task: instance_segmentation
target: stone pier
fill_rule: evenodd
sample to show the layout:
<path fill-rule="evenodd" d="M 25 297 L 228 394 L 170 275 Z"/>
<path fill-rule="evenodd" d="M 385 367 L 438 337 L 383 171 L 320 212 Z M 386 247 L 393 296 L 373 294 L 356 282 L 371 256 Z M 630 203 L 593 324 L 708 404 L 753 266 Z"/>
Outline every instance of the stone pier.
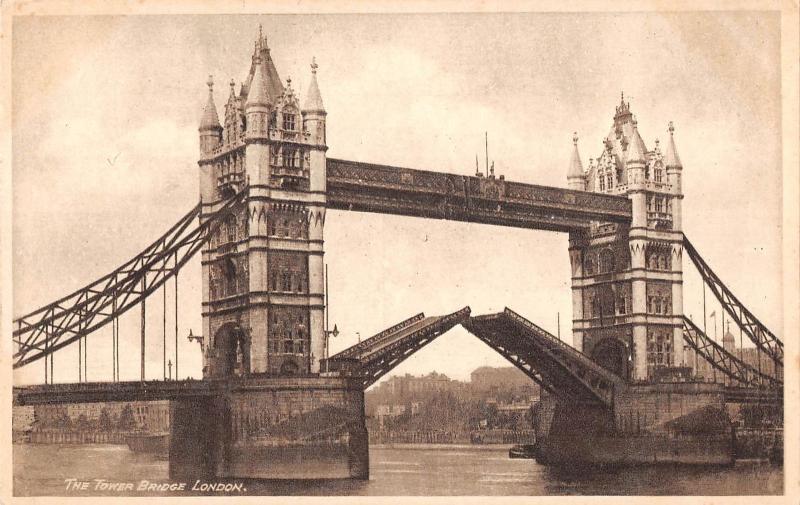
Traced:
<path fill-rule="evenodd" d="M 311 479 L 329 479 L 346 478 L 367 479 L 369 475 L 368 440 L 364 416 L 363 392 L 358 384 L 347 378 L 306 377 L 302 378 L 263 378 L 239 382 L 223 395 L 173 400 L 171 406 L 170 478 L 177 480 L 196 478 Z"/>

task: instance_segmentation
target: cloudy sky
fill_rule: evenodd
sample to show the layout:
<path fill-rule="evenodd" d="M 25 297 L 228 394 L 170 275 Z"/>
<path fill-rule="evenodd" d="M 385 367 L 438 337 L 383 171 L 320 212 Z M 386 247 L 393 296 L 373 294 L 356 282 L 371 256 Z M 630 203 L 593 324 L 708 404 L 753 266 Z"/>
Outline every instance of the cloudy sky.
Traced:
<path fill-rule="evenodd" d="M 782 336 L 781 243 L 780 27 L 778 14 L 717 12 L 664 14 L 495 14 L 56 17 L 16 18 L 13 28 L 13 204 L 14 316 L 22 315 L 103 275 L 148 245 L 198 201 L 198 125 L 209 73 L 216 78 L 215 100 L 220 108 L 227 97 L 227 81 L 245 79 L 259 23 L 263 25 L 279 74 L 305 96 L 311 57 L 317 57 L 320 88 L 328 113 L 329 156 L 464 174 L 474 173 L 475 153 L 482 152 L 484 131 L 488 131 L 490 157 L 509 180 L 563 186 L 576 130 L 583 161 L 599 156 L 622 90 L 630 101 L 648 149 L 656 138 L 666 140 L 668 120 L 674 121 L 676 142 L 684 167 L 684 230 L 706 259 L 756 315 Z M 326 221 L 326 260 L 330 268 L 331 318 L 343 333 L 331 345 L 334 352 L 416 313 L 441 314 L 469 305 L 475 315 L 510 307 L 556 334 L 559 312 L 562 338 L 570 342 L 571 301 L 566 234 L 333 211 Z M 398 367 L 394 373 L 422 373 L 435 370 L 463 380 L 479 365 L 505 366 L 506 361 L 458 327 Z M 195 258 L 180 274 L 180 375 L 201 376 L 200 350 L 183 338 L 190 328 L 200 330 L 200 258 Z M 148 300 L 148 378 L 161 378 L 161 292 Z M 122 318 L 122 378 L 138 379 L 138 310 Z M 89 379 L 110 378 L 110 327 L 89 337 Z M 702 323 L 702 289 L 689 259 L 685 260 L 685 312 Z M 56 381 L 76 380 L 77 351 L 69 348 L 56 355 Z M 38 362 L 14 373 L 17 382 L 41 382 L 43 364 Z"/>

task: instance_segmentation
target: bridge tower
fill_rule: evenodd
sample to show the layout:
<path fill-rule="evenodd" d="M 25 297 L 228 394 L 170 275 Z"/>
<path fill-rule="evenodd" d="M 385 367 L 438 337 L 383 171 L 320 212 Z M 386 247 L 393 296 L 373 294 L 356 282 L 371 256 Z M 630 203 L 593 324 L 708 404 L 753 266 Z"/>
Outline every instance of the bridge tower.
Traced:
<path fill-rule="evenodd" d="M 658 380 L 667 376 L 688 373 L 683 353 L 682 320 L 682 275 L 681 178 L 682 166 L 673 140 L 674 129 L 670 121 L 668 144 L 664 153 L 657 139 L 652 150 L 646 148 L 638 129 L 638 124 L 623 96 L 614 116 L 612 126 L 599 157 L 590 161 L 585 171 L 578 150 L 577 135 L 573 137 L 574 149 L 567 177 L 570 189 L 629 196 L 632 201 L 632 223 L 628 226 L 598 222 L 592 224 L 587 233 L 571 233 L 569 247 L 572 272 L 573 309 L 573 340 L 576 347 L 603 365 L 632 381 Z"/>
<path fill-rule="evenodd" d="M 213 81 L 209 78 L 209 93 L 200 124 L 200 153 L 199 166 L 202 219 L 219 208 L 229 198 L 247 187 L 246 205 L 230 215 L 202 252 L 203 292 L 204 378 L 264 374 L 277 376 L 318 373 L 324 345 L 323 313 L 324 309 L 323 234 L 326 204 L 326 114 L 316 80 L 317 64 L 312 62 L 309 92 L 302 108 L 289 79 L 284 84 L 280 79 L 264 35 L 259 31 L 252 56 L 249 74 L 237 91 L 235 82 L 231 80 L 229 95 L 224 108 L 224 125 L 220 125 L 213 97 Z"/>

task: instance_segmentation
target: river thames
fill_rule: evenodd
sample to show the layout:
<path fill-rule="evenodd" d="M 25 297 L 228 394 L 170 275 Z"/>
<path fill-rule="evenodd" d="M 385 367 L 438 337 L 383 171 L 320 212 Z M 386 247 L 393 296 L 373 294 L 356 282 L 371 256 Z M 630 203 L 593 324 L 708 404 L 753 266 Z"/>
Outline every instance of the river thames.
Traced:
<path fill-rule="evenodd" d="M 436 496 L 471 495 L 497 496 L 510 495 L 755 495 L 779 494 L 783 492 L 783 468 L 763 462 L 741 461 L 729 468 L 647 467 L 573 473 L 552 470 L 527 459 L 509 459 L 507 446 L 439 445 L 407 445 L 390 447 L 380 446 L 370 448 L 370 479 L 366 481 L 229 481 L 228 495 L 372 495 L 395 496 L 432 495 Z M 63 496 L 221 494 L 215 491 L 191 491 L 197 482 L 185 482 L 185 491 L 135 492 L 142 481 L 157 484 L 169 483 L 166 457 L 131 452 L 125 445 L 60 445 L 14 444 L 14 495 L 19 496 Z M 110 483 L 132 484 L 133 491 L 98 491 L 98 478 Z M 85 490 L 67 489 L 67 479 L 88 483 Z"/>

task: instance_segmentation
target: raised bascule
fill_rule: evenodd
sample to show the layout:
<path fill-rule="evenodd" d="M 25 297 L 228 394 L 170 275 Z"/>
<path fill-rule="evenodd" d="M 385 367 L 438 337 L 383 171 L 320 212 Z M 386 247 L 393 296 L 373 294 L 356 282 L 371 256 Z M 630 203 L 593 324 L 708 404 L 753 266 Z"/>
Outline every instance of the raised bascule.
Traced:
<path fill-rule="evenodd" d="M 220 124 L 211 77 L 200 126 L 200 204 L 140 254 L 86 287 L 14 321 L 14 368 L 43 359 L 52 381 L 52 355 L 110 323 L 118 350 L 118 317 L 167 284 L 193 255 L 201 251 L 203 332 L 197 339 L 204 359 L 202 381 L 145 381 L 142 360 L 142 381 L 118 382 L 118 356 L 113 360 L 115 382 L 40 385 L 14 389 L 15 405 L 56 403 L 170 399 L 171 408 L 170 475 L 251 478 L 367 478 L 370 472 L 364 416 L 364 390 L 429 342 L 459 324 L 527 374 L 545 391 L 535 413 L 536 457 L 546 464 L 679 462 L 722 465 L 734 461 L 732 432 L 725 405 L 753 402 L 781 408 L 783 345 L 728 289 L 689 243 L 682 231 L 682 165 L 669 123 L 667 146 L 646 147 L 628 101 L 621 99 L 599 156 L 583 167 L 576 134 L 565 189 L 512 182 L 493 174 L 460 175 L 327 158 L 326 116 L 313 61 L 309 88 L 303 101 L 280 79 L 263 34 L 259 33 L 246 79 L 238 88 L 233 80 Z M 573 309 L 573 347 L 511 310 L 475 317 L 468 306 L 442 316 L 417 315 L 333 356 L 328 356 L 325 321 L 324 228 L 327 209 L 394 214 L 569 233 Z M 773 365 L 774 375 L 752 367 L 706 336 L 700 328 L 683 315 L 683 257 L 685 252 L 732 319 Z M 697 359 L 709 361 L 727 383 L 696 381 Z"/>

